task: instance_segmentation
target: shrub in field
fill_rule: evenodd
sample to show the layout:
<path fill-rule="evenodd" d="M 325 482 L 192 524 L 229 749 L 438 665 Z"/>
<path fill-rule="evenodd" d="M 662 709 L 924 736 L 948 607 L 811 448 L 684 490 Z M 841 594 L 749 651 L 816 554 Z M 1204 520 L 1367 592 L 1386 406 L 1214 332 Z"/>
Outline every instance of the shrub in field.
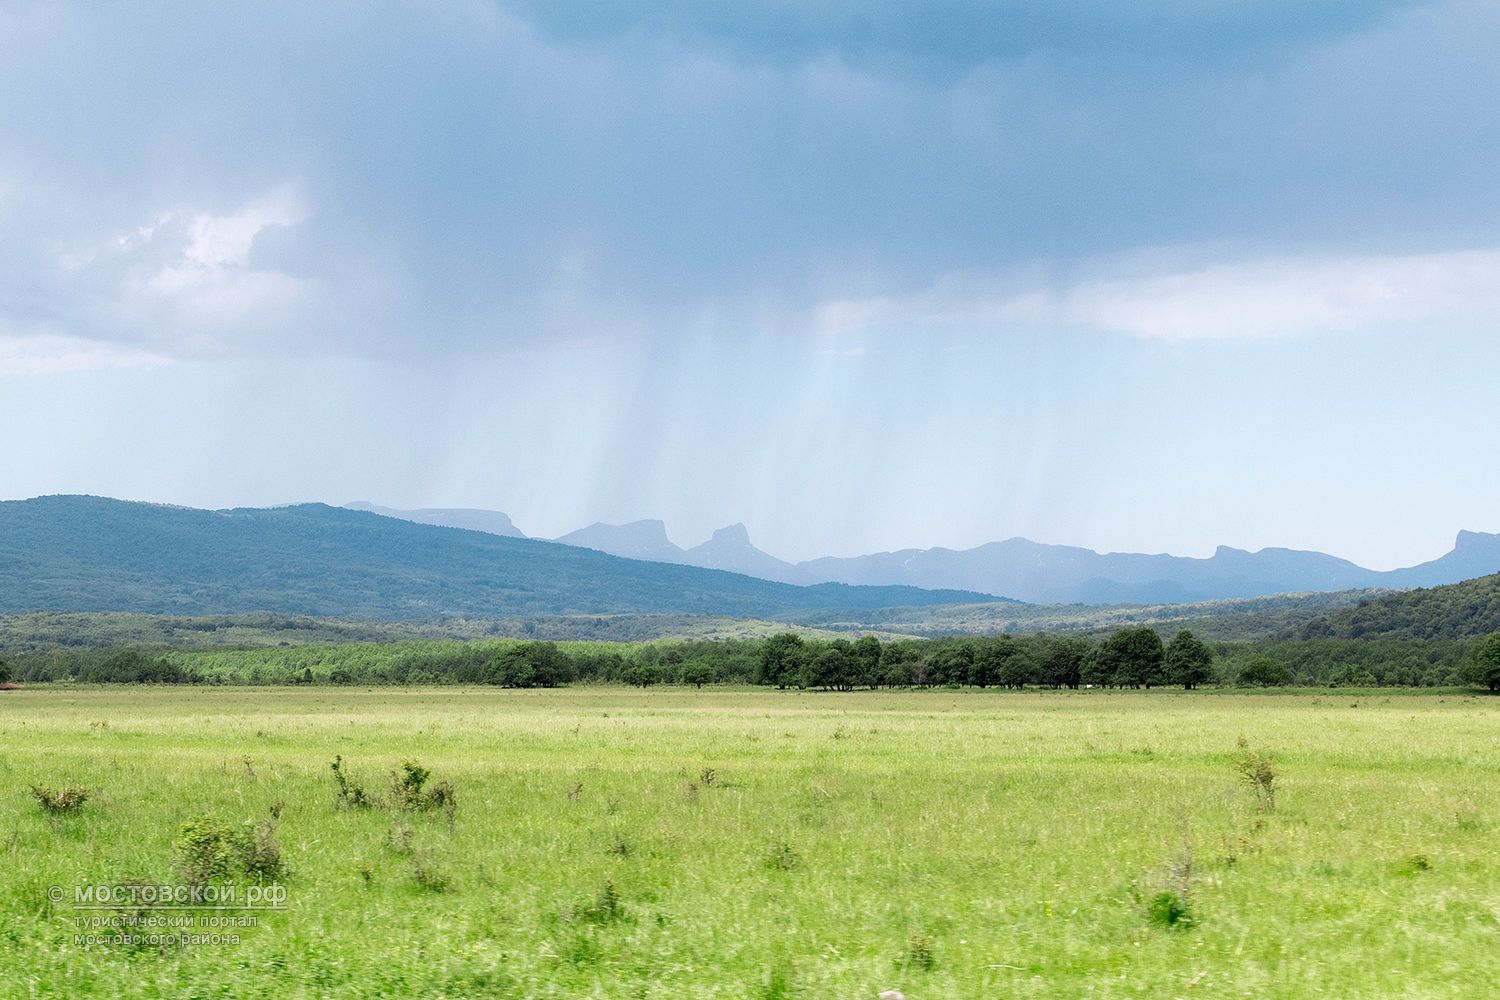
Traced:
<path fill-rule="evenodd" d="M 761 989 L 759 996 L 760 1000 L 790 1000 L 803 994 L 801 990 L 797 985 L 791 970 L 780 968 L 776 968 L 771 971 Z"/>
<path fill-rule="evenodd" d="M 1153 925 L 1170 929 L 1181 929 L 1191 926 L 1193 920 L 1188 900 L 1174 890 L 1164 890 L 1155 894 L 1148 904 L 1148 919 Z"/>
<path fill-rule="evenodd" d="M 404 824 L 397 823 L 387 832 L 386 845 L 393 853 L 403 856 L 410 856 L 415 852 L 412 843 L 412 829 Z"/>
<path fill-rule="evenodd" d="M 368 808 L 374 804 L 362 786 L 349 777 L 343 765 L 341 756 L 336 756 L 331 765 L 337 788 L 338 804 L 349 807 Z"/>
<path fill-rule="evenodd" d="M 1242 777 L 1251 787 L 1255 793 L 1260 807 L 1267 812 L 1275 811 L 1275 782 L 1278 775 L 1270 759 L 1258 751 L 1248 751 L 1237 760 L 1236 767 Z"/>
<path fill-rule="evenodd" d="M 58 789 L 53 789 L 32 784 L 30 791 L 44 812 L 50 815 L 67 815 L 80 809 L 90 797 L 90 792 L 84 788 L 71 786 Z"/>
<path fill-rule="evenodd" d="M 787 871 L 796 867 L 799 861 L 797 853 L 790 844 L 783 841 L 772 844 L 765 860 L 766 867 L 774 870 Z"/>
<path fill-rule="evenodd" d="M 235 829 L 211 816 L 205 814 L 194 817 L 183 824 L 174 843 L 176 869 L 188 884 L 202 885 L 216 878 L 245 876 L 259 880 L 274 880 L 286 875 L 286 868 L 276 836 L 277 824 L 272 820 L 244 824 L 241 828 Z"/>
<path fill-rule="evenodd" d="M 936 961 L 931 943 L 925 935 L 915 934 L 908 940 L 905 952 L 899 964 L 906 968 L 924 971 L 930 971 L 935 967 Z"/>
<path fill-rule="evenodd" d="M 279 879 L 286 874 L 286 868 L 279 844 L 276 839 L 277 823 L 273 819 L 247 825 L 239 834 L 238 845 L 242 871 L 249 877 L 263 881 Z"/>
<path fill-rule="evenodd" d="M 418 887 L 426 891 L 442 893 L 449 890 L 452 884 L 450 877 L 433 863 L 431 859 L 421 854 L 412 857 L 412 874 L 413 880 Z"/>
<path fill-rule="evenodd" d="M 618 890 L 612 880 L 607 880 L 592 900 L 574 907 L 569 914 L 572 919 L 593 924 L 608 924 L 626 919 L 628 915 Z"/>
<path fill-rule="evenodd" d="M 447 782 L 429 783 L 430 771 L 415 761 L 409 760 L 402 763 L 400 770 L 392 774 L 392 803 L 401 809 L 426 811 L 441 808 L 451 811 L 456 805 L 456 796 L 451 784 Z"/>
<path fill-rule="evenodd" d="M 1432 870 L 1433 865 L 1430 856 L 1423 853 L 1417 853 L 1406 858 L 1397 868 L 1398 874 L 1409 876 Z"/>
<path fill-rule="evenodd" d="M 1182 832 L 1182 852 L 1166 866 L 1165 878 L 1147 902 L 1146 909 L 1148 921 L 1156 926 L 1169 929 L 1186 929 L 1194 924 L 1194 915 L 1191 901 L 1194 872 L 1192 847 L 1187 828 L 1185 823 Z"/>
<path fill-rule="evenodd" d="M 190 884 L 201 885 L 214 879 L 230 875 L 235 869 L 236 844 L 234 831 L 220 821 L 208 815 L 199 815 L 182 824 L 174 843 L 175 867 L 184 880 Z"/>

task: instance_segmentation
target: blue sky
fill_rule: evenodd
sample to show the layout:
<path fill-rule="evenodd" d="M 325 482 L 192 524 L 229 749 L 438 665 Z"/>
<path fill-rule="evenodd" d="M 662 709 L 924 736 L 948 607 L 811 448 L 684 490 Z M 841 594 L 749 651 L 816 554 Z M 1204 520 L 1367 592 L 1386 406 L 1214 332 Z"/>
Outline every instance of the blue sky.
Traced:
<path fill-rule="evenodd" d="M 4 5 L 0 15 L 0 497 L 81 491 L 213 507 L 314 499 L 504 509 L 530 534 L 554 535 L 591 521 L 662 517 L 682 545 L 742 520 L 760 545 L 787 559 L 1026 536 L 1105 549 L 1207 554 L 1218 544 L 1320 548 L 1381 568 L 1438 555 L 1457 529 L 1500 530 L 1494 375 L 1500 358 L 1500 8 L 1480 2 L 1138 2 L 626 4 L 590 3 Z"/>

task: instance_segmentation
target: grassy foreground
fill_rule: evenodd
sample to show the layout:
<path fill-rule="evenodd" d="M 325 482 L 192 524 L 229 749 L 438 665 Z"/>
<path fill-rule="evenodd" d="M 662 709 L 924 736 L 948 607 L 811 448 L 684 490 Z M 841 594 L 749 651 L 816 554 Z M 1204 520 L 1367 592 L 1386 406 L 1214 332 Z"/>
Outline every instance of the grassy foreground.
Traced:
<path fill-rule="evenodd" d="M 912 999 L 993 997 L 1469 997 L 1500 981 L 1500 739 L 1500 700 L 1458 695 L 904 692 L 850 694 L 608 689 L 52 689 L 0 693 L 0 969 L 0 997 L 870 997 L 897 988 Z M 277 838 L 288 865 L 286 910 L 262 912 L 238 942 L 157 948 L 75 943 L 77 911 L 48 900 L 49 887 L 140 879 L 174 883 L 174 841 L 183 822 L 203 812 L 232 823 L 265 819 L 281 803 Z M 456 790 L 456 812 L 339 807 L 329 764 L 335 754 L 380 799 L 400 761 L 414 757 Z M 1276 808 L 1267 812 L 1236 769 L 1241 741 L 1274 761 Z M 88 787 L 94 795 L 74 814 L 45 816 L 28 785 Z M 1160 926 L 1147 913 L 1157 892 L 1185 890 L 1192 925 Z"/>

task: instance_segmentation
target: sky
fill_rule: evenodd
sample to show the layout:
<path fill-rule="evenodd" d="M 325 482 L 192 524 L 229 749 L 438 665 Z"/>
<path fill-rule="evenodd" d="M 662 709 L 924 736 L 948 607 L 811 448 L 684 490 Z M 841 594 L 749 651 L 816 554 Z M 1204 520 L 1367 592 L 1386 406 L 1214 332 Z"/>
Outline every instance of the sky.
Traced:
<path fill-rule="evenodd" d="M 592 522 L 663 518 L 679 545 L 741 521 L 759 546 L 788 560 L 1024 537 L 1107 550 L 1209 555 L 1216 546 L 1316 548 L 1384 569 L 1441 555 L 1460 528 L 1500 532 L 1500 183 L 1500 7 L 1487 0 L 1147 0 L 1107 5 L 1085 0 L 578 2 L 103 4 L 17 1 L 0 10 L 0 498 L 84 492 L 205 507 L 364 500 L 397 507 L 463 506 L 505 510 L 527 534 L 552 537 Z"/>

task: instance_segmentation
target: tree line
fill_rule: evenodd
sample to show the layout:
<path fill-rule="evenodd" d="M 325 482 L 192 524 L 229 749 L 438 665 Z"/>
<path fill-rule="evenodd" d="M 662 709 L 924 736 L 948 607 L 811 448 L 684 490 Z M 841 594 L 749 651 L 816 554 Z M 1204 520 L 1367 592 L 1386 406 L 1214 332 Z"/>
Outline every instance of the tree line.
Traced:
<path fill-rule="evenodd" d="M 761 639 L 663 641 L 637 644 L 561 643 L 546 641 L 439 641 L 196 652 L 134 648 L 107 650 L 58 649 L 0 660 L 0 681 L 109 683 L 418 684 L 471 684 L 507 687 L 549 687 L 582 682 L 652 685 L 752 684 L 783 689 L 837 690 L 941 687 L 1012 688 L 1193 688 L 1205 685 L 1276 686 L 1479 686 L 1500 690 L 1500 633 L 1479 642 L 1448 640 L 1282 640 L 1251 643 L 1206 642 L 1184 629 L 1165 639 L 1152 627 L 1125 627 L 1099 638 L 1058 635 L 1001 636 L 884 641 L 875 637 L 815 639 L 788 632 Z"/>

